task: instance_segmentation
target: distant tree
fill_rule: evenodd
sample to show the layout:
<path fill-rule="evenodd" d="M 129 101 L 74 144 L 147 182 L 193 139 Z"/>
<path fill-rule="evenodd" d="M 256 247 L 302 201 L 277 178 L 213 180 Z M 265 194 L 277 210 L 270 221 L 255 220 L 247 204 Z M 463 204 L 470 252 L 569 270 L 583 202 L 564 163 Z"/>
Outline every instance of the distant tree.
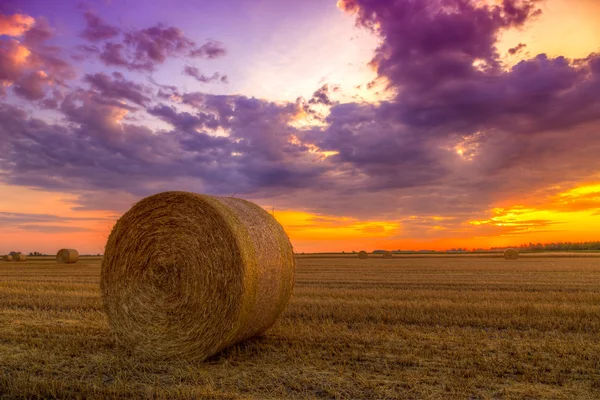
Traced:
<path fill-rule="evenodd" d="M 12 256 L 13 256 L 17 254 L 20 254 L 20 252 L 12 251 L 8 254 Z"/>

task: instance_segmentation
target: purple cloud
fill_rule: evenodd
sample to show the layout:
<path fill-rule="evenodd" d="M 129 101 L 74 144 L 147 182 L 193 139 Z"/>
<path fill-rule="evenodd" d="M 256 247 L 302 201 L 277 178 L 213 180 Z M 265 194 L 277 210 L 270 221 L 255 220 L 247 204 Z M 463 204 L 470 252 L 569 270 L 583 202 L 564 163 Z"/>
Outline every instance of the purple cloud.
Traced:
<path fill-rule="evenodd" d="M 202 58 L 213 59 L 221 57 L 225 55 L 226 51 L 222 43 L 214 40 L 209 40 L 204 44 L 197 48 L 192 49 L 189 54 L 192 58 Z"/>
<path fill-rule="evenodd" d="M 122 67 L 135 71 L 144 71 L 151 72 L 159 65 L 164 63 L 169 57 L 184 57 L 213 59 L 224 55 L 225 51 L 218 42 L 210 41 L 198 48 L 195 42 L 184 35 L 182 31 L 175 27 L 165 27 L 160 24 L 149 28 L 125 32 L 123 42 L 110 41 L 105 43 L 99 55 L 100 59 L 107 65 Z"/>
<path fill-rule="evenodd" d="M 508 52 L 509 54 L 514 55 L 520 52 L 527 47 L 527 45 L 523 43 L 519 43 L 518 45 L 514 47 L 509 49 Z"/>
<path fill-rule="evenodd" d="M 120 29 L 105 22 L 97 15 L 91 11 L 88 10 L 84 12 L 84 16 L 86 20 L 86 27 L 81 34 L 82 37 L 90 41 L 94 42 L 106 40 L 113 38 L 120 34 Z"/>
<path fill-rule="evenodd" d="M 123 75 L 119 73 L 113 73 L 114 79 L 103 73 L 97 73 L 92 75 L 88 74 L 84 77 L 84 81 L 90 83 L 93 89 L 98 90 L 103 97 L 114 99 L 128 100 L 139 105 L 143 105 L 147 103 L 151 100 L 146 93 L 150 90 L 140 84 L 124 79 Z"/>
<path fill-rule="evenodd" d="M 436 222 L 455 233 L 461 230 L 461 224 L 497 201 L 549 186 L 592 176 L 600 167 L 600 139 L 596 133 L 600 122 L 600 56 L 594 54 L 578 60 L 538 55 L 507 68 L 495 44 L 502 30 L 521 27 L 539 14 L 536 1 L 521 0 L 486 6 L 484 2 L 461 0 L 428 1 L 424 0 L 345 0 L 340 6 L 356 15 L 357 23 L 381 37 L 371 63 L 377 69 L 377 82 L 386 82 L 391 99 L 374 103 L 358 102 L 339 104 L 330 97 L 335 88 L 324 84 L 307 101 L 276 102 L 239 95 L 212 95 L 157 83 L 141 84 L 120 74 L 90 73 L 83 76 L 84 87 L 56 84 L 52 93 L 41 100 L 66 122 L 51 122 L 8 103 L 0 105 L 0 179 L 5 182 L 81 193 L 81 208 L 101 207 L 106 201 L 89 193 L 102 191 L 135 197 L 166 189 L 182 189 L 229 195 L 233 193 L 317 212 L 365 217 L 401 218 L 409 233 L 428 225 L 428 221 L 411 221 L 407 215 L 451 215 L 449 222 Z M 177 28 L 158 25 L 151 28 L 126 32 L 84 49 L 86 53 L 100 57 L 105 64 L 142 72 L 153 71 L 172 57 L 201 57 L 209 59 L 226 54 L 216 41 L 198 46 Z M 13 62 L 17 44 L 5 40 L 0 46 L 0 78 L 14 82 L 13 91 L 27 99 L 40 99 L 42 83 Z M 60 62 L 59 52 L 40 45 L 31 61 L 46 67 L 52 80 L 65 82 L 71 67 Z M 201 82 L 223 79 L 221 75 L 205 76 L 196 68 L 187 66 L 183 72 Z M 312 108 L 328 110 L 313 127 L 297 121 L 308 113 L 315 117 Z"/>
<path fill-rule="evenodd" d="M 316 91 L 308 102 L 310 104 L 321 104 L 329 106 L 336 104 L 336 102 L 332 101 L 329 96 L 329 91 L 330 89 L 328 84 L 325 84 Z"/>
<path fill-rule="evenodd" d="M 17 81 L 13 89 L 16 94 L 29 100 L 39 100 L 44 98 L 46 94 L 45 91 L 45 86 L 50 80 L 44 72 L 38 71 L 37 72 L 33 72 Z"/>
<path fill-rule="evenodd" d="M 13 39 L 0 41 L 0 80 L 12 87 L 14 93 L 28 100 L 40 100 L 44 98 L 49 85 L 66 86 L 68 81 L 76 77 L 74 67 L 64 60 L 64 55 L 61 48 L 46 45 L 45 42 L 53 36 L 52 30 L 44 18 L 40 17 L 35 22 L 23 35 L 22 43 Z"/>
<path fill-rule="evenodd" d="M 208 83 L 216 81 L 223 83 L 228 83 L 227 75 L 222 75 L 216 71 L 211 77 L 205 75 L 200 72 L 198 68 L 189 66 L 185 66 L 183 70 L 184 74 L 192 77 L 199 82 L 204 83 Z"/>
<path fill-rule="evenodd" d="M 27 45 L 38 45 L 50 39 L 54 34 L 53 30 L 50 26 L 46 18 L 42 17 L 38 17 L 35 21 L 34 25 L 30 29 L 25 32 L 24 37 L 24 43 Z"/>

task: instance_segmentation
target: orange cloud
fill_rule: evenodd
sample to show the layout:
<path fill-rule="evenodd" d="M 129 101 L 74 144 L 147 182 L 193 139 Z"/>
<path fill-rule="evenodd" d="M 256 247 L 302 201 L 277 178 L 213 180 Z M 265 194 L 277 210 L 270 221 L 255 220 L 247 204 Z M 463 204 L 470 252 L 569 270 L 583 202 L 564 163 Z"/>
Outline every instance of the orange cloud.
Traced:
<path fill-rule="evenodd" d="M 337 7 L 346 12 L 350 13 L 354 13 L 359 9 L 358 5 L 355 0 L 338 0 L 337 3 Z"/>
<path fill-rule="evenodd" d="M 396 222 L 386 221 L 362 221 L 355 218 L 318 215 L 300 211 L 287 210 L 283 211 L 275 211 L 274 216 L 285 228 L 291 238 L 319 240 L 332 240 L 363 238 L 386 237 L 393 235 L 398 231 L 400 225 Z"/>
<path fill-rule="evenodd" d="M 9 56 L 12 61 L 16 64 L 22 64 L 26 62 L 31 53 L 29 49 L 21 44 L 15 40 L 12 44 L 9 49 Z"/>
<path fill-rule="evenodd" d="M 16 37 L 16 36 L 20 36 L 30 29 L 35 22 L 34 18 L 30 16 L 21 14 L 15 14 L 11 16 L 4 15 L 0 14 L 0 35 L 4 35 Z"/>

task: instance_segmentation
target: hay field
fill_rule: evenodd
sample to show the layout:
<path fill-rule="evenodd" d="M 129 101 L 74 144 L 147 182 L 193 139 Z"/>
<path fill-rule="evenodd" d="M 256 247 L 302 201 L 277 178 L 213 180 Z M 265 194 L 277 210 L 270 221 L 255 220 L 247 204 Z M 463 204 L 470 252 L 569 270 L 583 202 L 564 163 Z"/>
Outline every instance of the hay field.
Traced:
<path fill-rule="evenodd" d="M 451 257 L 337 258 L 299 257 L 294 295 L 283 317 L 264 337 L 235 346 L 201 364 L 188 362 L 150 363 L 139 361 L 114 344 L 101 306 L 99 285 L 101 259 L 82 257 L 77 264 L 58 264 L 53 260 L 30 257 L 26 263 L 0 262 L 0 397 L 171 398 L 254 399 L 284 398 L 367 399 L 470 399 L 503 398 L 600 399 L 600 257 L 529 257 L 525 254 L 516 261 L 481 257 Z"/>

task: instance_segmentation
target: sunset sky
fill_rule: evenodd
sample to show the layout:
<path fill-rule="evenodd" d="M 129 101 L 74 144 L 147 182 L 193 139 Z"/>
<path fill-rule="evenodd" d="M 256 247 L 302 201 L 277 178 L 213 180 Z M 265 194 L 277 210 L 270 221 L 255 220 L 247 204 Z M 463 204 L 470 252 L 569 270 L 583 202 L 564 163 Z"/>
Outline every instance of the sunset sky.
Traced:
<path fill-rule="evenodd" d="M 75 247 L 82 253 L 103 253 L 106 238 L 116 219 L 140 198 L 169 189 L 247 198 L 270 210 L 285 227 L 297 252 L 408 249 L 489 248 L 532 242 L 600 240 L 600 0 L 229 0 L 217 1 L 147 0 L 93 1 L 4 0 L 0 2 L 0 254 L 11 251 L 55 253 L 61 247 Z"/>

